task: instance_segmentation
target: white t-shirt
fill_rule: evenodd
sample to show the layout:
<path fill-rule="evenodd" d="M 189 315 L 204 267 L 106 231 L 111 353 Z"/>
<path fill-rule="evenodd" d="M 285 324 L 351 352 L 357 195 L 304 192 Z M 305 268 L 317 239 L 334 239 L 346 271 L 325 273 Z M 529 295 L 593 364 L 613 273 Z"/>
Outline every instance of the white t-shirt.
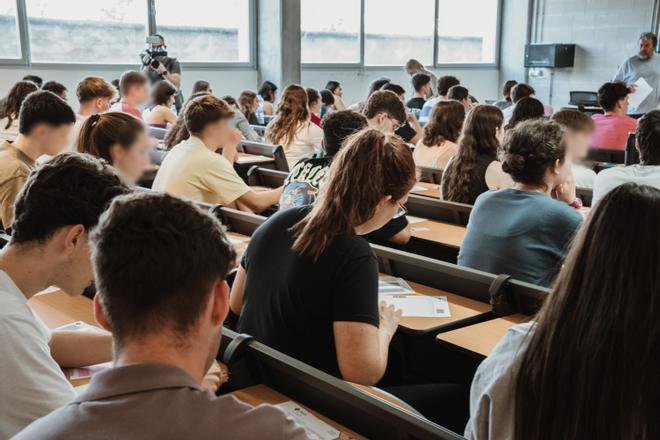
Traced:
<path fill-rule="evenodd" d="M 68 403 L 76 397 L 74 390 L 51 355 L 49 345 L 51 333 L 44 323 L 36 316 L 28 305 L 26 298 L 11 279 L 4 271 L 0 272 L 0 438 L 9 438 L 35 420 Z"/>
<path fill-rule="evenodd" d="M 572 165 L 572 170 L 575 186 L 579 188 L 593 188 L 594 182 L 596 175 L 595 171 L 583 165 L 574 163 Z"/>
<path fill-rule="evenodd" d="M 596 177 L 594 184 L 592 206 L 594 206 L 611 190 L 625 183 L 632 182 L 642 185 L 652 186 L 660 189 L 660 166 L 635 164 L 627 167 L 614 167 L 600 172 Z"/>
<path fill-rule="evenodd" d="M 315 124 L 311 123 L 309 120 L 301 124 L 291 142 L 287 145 L 281 145 L 283 146 L 289 169 L 291 170 L 300 160 L 312 157 L 317 149 L 320 149 L 323 137 L 323 130 Z"/>

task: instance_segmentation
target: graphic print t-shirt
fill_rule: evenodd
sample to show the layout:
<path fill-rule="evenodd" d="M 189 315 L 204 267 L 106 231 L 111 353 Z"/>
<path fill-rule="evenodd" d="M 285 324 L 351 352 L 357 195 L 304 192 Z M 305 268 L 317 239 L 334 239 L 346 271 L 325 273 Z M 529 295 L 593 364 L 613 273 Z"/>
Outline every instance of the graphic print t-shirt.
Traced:
<path fill-rule="evenodd" d="M 284 188 L 280 200 L 280 210 L 295 207 L 299 207 L 313 204 L 330 168 L 332 157 L 316 158 L 303 160 L 297 163 L 290 172 L 284 183 Z"/>

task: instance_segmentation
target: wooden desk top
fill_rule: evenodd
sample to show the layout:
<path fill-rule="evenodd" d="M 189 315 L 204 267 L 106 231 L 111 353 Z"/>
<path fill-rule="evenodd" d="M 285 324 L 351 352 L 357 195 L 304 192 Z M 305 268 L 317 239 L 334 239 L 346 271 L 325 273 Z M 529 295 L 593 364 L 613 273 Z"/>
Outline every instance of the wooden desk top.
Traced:
<path fill-rule="evenodd" d="M 415 185 L 411 191 L 411 193 L 418 195 L 427 197 L 440 199 L 441 197 L 439 184 L 435 184 L 424 182 L 416 182 Z"/>
<path fill-rule="evenodd" d="M 408 281 L 408 283 L 417 293 L 426 295 L 437 296 L 446 296 L 448 301 L 451 316 L 446 318 L 432 317 L 402 317 L 400 323 L 401 326 L 411 330 L 420 331 L 426 330 L 430 328 L 449 323 L 490 311 L 491 309 L 490 305 L 458 295 L 440 290 L 416 283 Z"/>
<path fill-rule="evenodd" d="M 72 296 L 68 295 L 59 289 L 58 291 L 37 295 L 31 298 L 28 303 L 32 309 L 42 320 L 51 329 L 78 321 L 82 321 L 91 325 L 98 326 L 93 315 L 93 305 L 90 299 L 81 295 L 77 296 Z"/>
<path fill-rule="evenodd" d="M 466 227 L 432 220 L 424 220 L 426 221 L 414 223 L 410 225 L 411 231 L 411 236 L 417 238 L 434 242 L 456 248 L 460 248 L 466 233 Z"/>
<path fill-rule="evenodd" d="M 510 316 L 499 318 L 440 334 L 436 337 L 440 341 L 461 348 L 485 357 L 489 355 L 499 341 L 503 338 L 507 331 L 511 326 L 529 321 L 533 317 L 520 314 L 515 314 Z"/>
<path fill-rule="evenodd" d="M 256 406 L 265 403 L 275 405 L 291 400 L 291 399 L 263 384 L 259 384 L 230 393 L 244 402 Z M 328 418 L 308 408 L 303 406 L 307 410 L 315 416 L 341 432 L 340 439 L 363 439 L 366 438 L 348 429 Z"/>
<path fill-rule="evenodd" d="M 237 153 L 238 155 L 236 159 L 235 163 L 240 165 L 251 164 L 249 165 L 270 163 L 274 162 L 274 158 L 258 155 L 254 155 L 246 153 Z"/>

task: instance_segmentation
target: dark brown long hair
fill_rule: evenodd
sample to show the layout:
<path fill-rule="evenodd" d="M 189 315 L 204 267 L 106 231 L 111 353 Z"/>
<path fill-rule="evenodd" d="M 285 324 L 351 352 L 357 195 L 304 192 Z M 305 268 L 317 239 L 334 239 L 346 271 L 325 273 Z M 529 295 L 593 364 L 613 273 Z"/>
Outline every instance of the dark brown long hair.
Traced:
<path fill-rule="evenodd" d="M 577 236 L 551 293 L 538 314 L 536 328 L 523 355 L 515 383 L 515 440 L 637 439 L 647 440 L 660 438 L 660 374 L 660 236 L 657 231 L 660 220 L 660 189 L 628 183 L 613 190 L 600 201 Z"/>
<path fill-rule="evenodd" d="M 35 91 L 39 90 L 38 86 L 32 81 L 19 81 L 13 85 L 6 97 L 4 98 L 2 108 L 0 108 L 0 118 L 7 118 L 7 125 L 3 128 L 7 129 L 13 124 L 14 119 L 18 118 L 22 104 L 27 95 Z"/>
<path fill-rule="evenodd" d="M 92 115 L 83 123 L 77 142 L 76 148 L 78 152 L 87 153 L 105 160 L 112 165 L 111 148 L 115 145 L 119 145 L 125 149 L 129 149 L 136 141 L 139 135 L 147 130 L 144 123 L 139 119 L 129 114 L 121 112 L 109 112 L 105 113 Z"/>
<path fill-rule="evenodd" d="M 422 141 L 425 145 L 430 147 L 439 145 L 446 141 L 457 142 L 465 119 L 465 107 L 458 101 L 451 100 L 449 101 L 440 101 L 434 107 L 428 122 L 424 128 Z"/>
<path fill-rule="evenodd" d="M 353 234 L 356 227 L 366 222 L 373 217 L 378 204 L 384 196 L 391 196 L 393 201 L 399 200 L 407 194 L 415 183 L 415 166 L 411 151 L 397 135 L 390 136 L 373 129 L 365 129 L 351 136 L 333 160 L 327 179 L 312 210 L 304 219 L 294 226 L 293 230 L 297 237 L 292 248 L 299 254 L 317 258 L 327 249 L 336 238 Z"/>
<path fill-rule="evenodd" d="M 287 147 L 293 140 L 301 125 L 308 121 L 309 117 L 308 100 L 306 91 L 303 87 L 294 84 L 285 88 L 275 117 L 268 126 L 266 132 L 266 137 L 267 141 L 273 144 L 280 144 Z"/>
<path fill-rule="evenodd" d="M 476 164 L 478 155 L 484 154 L 496 160 L 499 148 L 499 142 L 496 135 L 496 130 L 501 127 L 504 120 L 501 110 L 495 106 L 482 104 L 474 107 L 469 111 L 459 141 L 459 151 L 450 162 L 445 170 L 442 180 L 442 193 L 445 200 L 464 203 L 471 203 L 469 189 L 473 170 Z"/>
<path fill-rule="evenodd" d="M 175 122 L 168 130 L 164 138 L 163 143 L 167 150 L 169 150 L 190 137 L 190 133 L 186 127 L 184 115 L 186 106 L 194 99 L 201 96 L 209 96 L 210 92 L 200 91 L 192 94 L 188 100 L 184 105 Z"/>
<path fill-rule="evenodd" d="M 257 94 L 250 90 L 245 90 L 240 93 L 238 100 L 239 108 L 247 120 L 250 121 L 252 117 L 256 117 L 256 108 L 254 105 L 254 103 L 257 98 Z"/>

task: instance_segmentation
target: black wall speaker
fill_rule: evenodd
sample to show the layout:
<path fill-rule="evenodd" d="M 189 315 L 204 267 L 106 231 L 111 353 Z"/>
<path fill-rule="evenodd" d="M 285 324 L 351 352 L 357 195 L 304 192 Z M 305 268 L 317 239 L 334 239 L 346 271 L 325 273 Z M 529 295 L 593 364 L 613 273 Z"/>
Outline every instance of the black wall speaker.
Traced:
<path fill-rule="evenodd" d="M 525 62 L 524 66 L 528 68 L 539 67 L 550 68 L 573 67 L 575 55 L 575 44 L 527 44 L 525 47 Z"/>

